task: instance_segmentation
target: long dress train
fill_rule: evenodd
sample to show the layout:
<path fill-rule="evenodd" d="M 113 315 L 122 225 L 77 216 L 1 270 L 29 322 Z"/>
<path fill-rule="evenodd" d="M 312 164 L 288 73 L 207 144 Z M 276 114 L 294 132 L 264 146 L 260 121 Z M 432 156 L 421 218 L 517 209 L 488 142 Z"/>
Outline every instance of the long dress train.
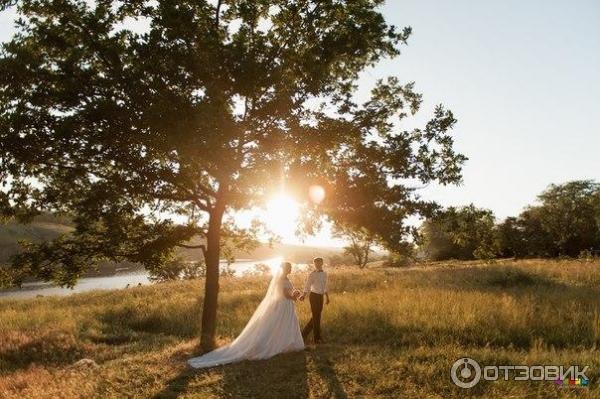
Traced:
<path fill-rule="evenodd" d="M 264 298 L 243 330 L 237 338 L 229 344 L 203 355 L 188 360 L 189 365 L 195 368 L 206 368 L 246 360 L 266 359 L 280 353 L 304 350 L 304 344 L 295 308 L 294 301 L 285 296 L 284 291 L 293 292 L 293 287 L 290 281 L 278 271 L 272 279 L 266 294 Z"/>

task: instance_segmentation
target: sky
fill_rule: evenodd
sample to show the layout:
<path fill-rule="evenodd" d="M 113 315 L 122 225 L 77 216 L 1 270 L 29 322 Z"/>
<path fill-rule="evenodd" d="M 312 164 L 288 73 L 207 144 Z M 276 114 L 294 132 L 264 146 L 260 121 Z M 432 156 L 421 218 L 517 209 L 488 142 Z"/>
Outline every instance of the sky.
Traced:
<path fill-rule="evenodd" d="M 459 187 L 441 187 L 432 185 L 424 190 L 423 195 L 444 205 L 464 205 L 470 203 L 493 210 L 499 219 L 517 214 L 551 183 L 561 183 L 576 179 L 600 179 L 600 128 L 598 123 L 600 114 L 600 2 L 593 0 L 505 0 L 501 1 L 435 0 L 387 1 L 384 12 L 389 23 L 399 26 L 411 26 L 414 33 L 398 59 L 383 63 L 363 78 L 366 87 L 379 77 L 394 74 L 404 81 L 415 81 L 417 90 L 424 94 L 423 117 L 430 115 L 435 104 L 442 103 L 452 110 L 458 120 L 455 130 L 456 148 L 469 158 L 463 169 L 464 183 Z"/>
<path fill-rule="evenodd" d="M 445 206 L 474 204 L 494 211 L 498 219 L 517 214 L 551 183 L 561 183 L 576 179 L 600 179 L 600 129 L 598 124 L 600 113 L 600 0 L 507 0 L 499 1 L 453 0 L 403 0 L 388 1 L 382 10 L 388 22 L 399 27 L 411 26 L 414 33 L 398 58 L 385 61 L 364 73 L 360 80 L 359 98 L 365 98 L 376 79 L 392 75 L 405 82 L 415 81 L 417 90 L 425 95 L 422 110 L 410 124 L 423 125 L 432 114 L 435 105 L 441 103 L 453 111 L 458 121 L 454 133 L 457 150 L 469 158 L 463 169 L 463 183 L 459 186 L 444 187 L 432 184 L 420 191 L 422 197 L 436 201 Z M 6 41 L 12 33 L 11 12 L 0 13 L 0 41 Z M 339 245 L 340 241 L 331 239 L 328 230 L 304 242 L 313 245 Z M 295 227 L 280 230 L 288 242 L 298 242 L 291 235 Z"/>

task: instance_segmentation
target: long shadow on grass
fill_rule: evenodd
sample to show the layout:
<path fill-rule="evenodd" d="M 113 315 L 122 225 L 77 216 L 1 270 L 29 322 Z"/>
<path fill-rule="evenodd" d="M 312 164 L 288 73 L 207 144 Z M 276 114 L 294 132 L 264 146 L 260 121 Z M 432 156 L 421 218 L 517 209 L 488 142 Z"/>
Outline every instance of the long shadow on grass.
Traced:
<path fill-rule="evenodd" d="M 47 366 L 60 367 L 71 364 L 84 357 L 90 357 L 97 361 L 96 353 L 87 348 L 86 342 L 124 348 L 129 352 L 152 352 L 173 344 L 178 339 L 192 337 L 198 329 L 197 323 L 189 321 L 198 319 L 195 307 L 184 308 L 180 315 L 175 312 L 144 312 L 130 307 L 110 308 L 98 317 L 102 327 L 97 331 L 83 331 L 77 336 L 70 335 L 59 331 L 47 333 L 36 337 L 24 343 L 10 346 L 6 345 L 0 345 L 0 371 L 13 371 L 26 368 L 33 364 Z M 111 356 L 118 356 L 118 350 Z"/>
<path fill-rule="evenodd" d="M 160 308 L 154 307 L 142 308 L 130 304 L 110 307 L 98 316 L 101 326 L 100 330 L 83 336 L 92 342 L 98 344 L 103 344 L 116 347 L 121 346 L 128 346 L 130 351 L 141 352 L 155 351 L 167 345 L 172 345 L 174 340 L 194 337 L 200 327 L 201 304 L 198 300 L 193 305 L 177 304 L 172 308 Z"/>
<path fill-rule="evenodd" d="M 284 354 L 262 361 L 249 361 L 223 367 L 223 393 L 225 397 L 244 398 L 305 398 L 309 396 L 308 363 L 313 364 L 311 368 L 326 387 L 330 397 L 344 399 L 349 398 L 337 376 L 326 349 L 317 347 L 311 350 Z"/>
<path fill-rule="evenodd" d="M 321 350 L 318 346 L 315 351 L 311 352 L 311 358 L 315 361 L 316 371 L 319 376 L 326 384 L 330 395 L 330 397 L 344 399 L 348 398 L 348 396 L 344 389 L 335 372 L 332 361 L 329 358 L 325 350 Z"/>
<path fill-rule="evenodd" d="M 70 338 L 61 336 L 60 334 L 51 334 L 42 336 L 27 343 L 7 350 L 0 351 L 0 371 L 14 371 L 27 368 L 33 363 L 46 366 L 62 366 L 70 364 L 82 357 L 84 351 L 77 342 Z"/>
<path fill-rule="evenodd" d="M 182 394 L 186 393 L 189 384 L 191 380 L 197 376 L 197 371 L 191 368 L 187 368 L 175 377 L 168 381 L 166 388 L 154 396 L 153 395 L 153 399 L 166 399 L 177 398 Z"/>
<path fill-rule="evenodd" d="M 279 355 L 263 361 L 250 361 L 234 364 L 223 368 L 223 392 L 225 397 L 244 398 L 306 398 L 308 394 L 307 369 L 306 353 L 302 351 Z"/>
<path fill-rule="evenodd" d="M 185 304 L 167 304 L 165 308 L 150 307 L 142 308 L 132 305 L 112 307 L 99 316 L 102 323 L 101 336 L 93 337 L 93 341 L 112 345 L 118 345 L 133 342 L 139 334 L 169 335 L 174 337 L 187 339 L 195 337 L 200 328 L 200 316 L 202 312 L 202 301 L 198 300 L 193 305 Z M 260 299 L 255 295 L 245 295 L 247 296 L 230 298 L 225 301 L 221 301 L 219 305 L 223 311 L 240 307 L 241 303 L 249 302 L 258 304 Z M 244 325 L 234 327 L 233 333 L 242 329 Z M 230 331 L 225 331 L 225 336 L 230 335 Z M 223 331 L 228 325 L 219 328 Z"/>
<path fill-rule="evenodd" d="M 222 374 L 221 386 L 211 387 L 211 393 L 219 392 L 219 396 L 235 398 L 306 398 L 308 394 L 306 356 L 304 351 L 282 354 L 266 360 L 254 361 L 247 361 L 206 369 L 195 370 L 189 367 L 168 382 L 166 388 L 156 395 L 153 399 L 162 399 L 175 398 L 187 392 L 191 381 L 198 378 L 202 378 L 202 374 L 217 373 Z"/>
<path fill-rule="evenodd" d="M 103 331 L 109 335 L 121 335 L 125 332 L 123 339 L 126 343 L 128 339 L 127 333 L 134 332 L 171 335 L 182 338 L 189 338 L 194 337 L 198 330 L 199 326 L 199 322 L 200 306 L 197 304 L 193 306 L 177 307 L 171 310 L 155 309 L 150 310 L 137 308 L 132 306 L 112 308 L 99 317 L 103 324 Z M 118 345 L 118 337 L 115 337 L 116 342 Z"/>

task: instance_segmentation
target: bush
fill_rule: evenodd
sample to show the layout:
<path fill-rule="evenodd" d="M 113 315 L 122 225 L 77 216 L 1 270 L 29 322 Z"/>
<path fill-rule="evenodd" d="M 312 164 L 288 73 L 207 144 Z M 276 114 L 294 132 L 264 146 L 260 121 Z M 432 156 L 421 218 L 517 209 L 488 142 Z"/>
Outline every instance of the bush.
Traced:
<path fill-rule="evenodd" d="M 415 260 L 413 253 L 390 253 L 385 260 L 385 266 L 392 267 L 405 267 L 409 266 L 413 264 Z"/>
<path fill-rule="evenodd" d="M 182 279 L 189 280 L 204 277 L 206 276 L 206 265 L 204 261 L 197 261 L 193 262 L 185 262 L 185 266 L 184 266 L 183 270 Z"/>
<path fill-rule="evenodd" d="M 227 263 L 225 266 L 220 269 L 220 275 L 226 277 L 231 277 L 235 275 L 235 270 L 231 267 L 231 263 Z"/>

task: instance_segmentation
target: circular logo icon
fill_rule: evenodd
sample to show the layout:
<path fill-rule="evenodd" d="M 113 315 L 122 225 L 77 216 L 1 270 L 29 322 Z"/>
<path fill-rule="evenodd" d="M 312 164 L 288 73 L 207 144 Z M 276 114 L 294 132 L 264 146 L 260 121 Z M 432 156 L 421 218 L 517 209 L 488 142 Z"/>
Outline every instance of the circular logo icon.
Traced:
<path fill-rule="evenodd" d="M 455 385 L 465 389 L 474 387 L 481 379 L 481 368 L 477 361 L 470 358 L 461 358 L 454 363 L 451 369 L 451 378 Z"/>

